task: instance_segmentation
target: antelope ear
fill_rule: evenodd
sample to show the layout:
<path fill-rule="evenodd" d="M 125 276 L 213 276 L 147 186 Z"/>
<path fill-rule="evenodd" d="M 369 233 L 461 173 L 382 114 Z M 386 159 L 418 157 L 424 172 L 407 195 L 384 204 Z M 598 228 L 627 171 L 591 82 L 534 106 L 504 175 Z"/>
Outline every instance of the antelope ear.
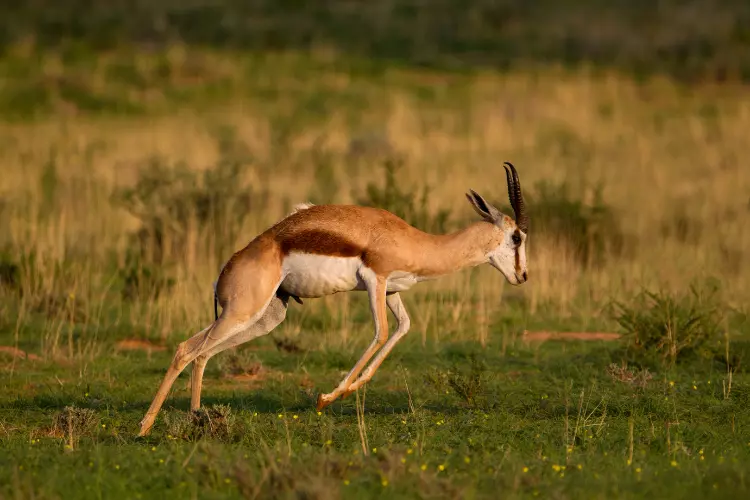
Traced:
<path fill-rule="evenodd" d="M 475 211 L 483 218 L 491 222 L 494 222 L 502 218 L 502 213 L 496 208 L 489 203 L 480 195 L 472 189 L 470 189 L 466 196 Z"/>

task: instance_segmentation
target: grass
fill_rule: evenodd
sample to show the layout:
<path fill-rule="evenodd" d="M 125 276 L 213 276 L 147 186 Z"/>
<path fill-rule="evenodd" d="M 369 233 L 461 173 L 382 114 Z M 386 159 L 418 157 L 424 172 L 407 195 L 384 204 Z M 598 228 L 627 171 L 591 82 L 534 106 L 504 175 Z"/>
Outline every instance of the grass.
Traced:
<path fill-rule="evenodd" d="M 531 347 L 509 341 L 504 357 L 497 349 L 482 349 L 477 343 L 455 342 L 440 349 L 421 350 L 416 336 L 399 348 L 361 397 L 367 448 L 363 448 L 357 417 L 357 398 L 348 398 L 319 415 L 307 393 L 309 379 L 321 385 L 334 383 L 339 371 L 335 361 L 350 358 L 351 351 L 327 349 L 294 354 L 278 352 L 266 338 L 240 351 L 261 358 L 265 374 L 253 383 L 221 373 L 214 364 L 208 367 L 204 405 L 229 405 L 234 422 L 215 433 L 185 432 L 184 422 L 189 400 L 189 376 L 181 377 L 151 437 L 137 440 L 133 434 L 169 358 L 168 352 L 148 357 L 139 351 L 118 354 L 108 347 L 103 358 L 74 367 L 42 362 L 16 362 L 15 375 L 3 383 L 0 484 L 4 495 L 42 498 L 157 497 L 167 490 L 215 498 L 286 497 L 293 493 L 311 498 L 362 497 L 491 497 L 501 487 L 508 497 L 635 497 L 656 496 L 663 498 L 733 497 L 747 493 L 747 465 L 750 460 L 747 376 L 735 378 L 732 391 L 725 395 L 727 376 L 710 363 L 662 372 L 638 385 L 608 374 L 608 364 L 616 358 L 608 346 L 580 343 Z M 53 417 L 70 404 L 93 409 L 99 419 L 95 429 L 82 432 L 72 448 L 67 434 L 56 435 Z M 482 397 L 469 401 L 453 386 L 481 371 L 477 390 Z M 446 384 L 434 383 L 434 372 L 447 376 Z"/>
<path fill-rule="evenodd" d="M 613 71 L 543 67 L 457 72 L 385 64 L 320 48 L 263 54 L 173 43 L 154 52 L 119 47 L 75 56 L 15 42 L 7 46 L 0 64 L 15 70 L 0 89 L 0 166 L 0 371 L 0 497 L 158 497 L 168 490 L 199 497 L 492 497 L 501 489 L 512 497 L 738 497 L 746 493 L 750 449 L 747 356 L 750 269 L 744 256 L 749 244 L 750 176 L 743 162 L 750 119 L 746 88 L 732 83 L 687 86 L 661 77 L 643 82 Z M 507 209 L 502 162 L 517 165 L 532 214 L 529 248 L 530 281 L 519 289 L 506 286 L 499 274 L 483 267 L 421 286 L 403 295 L 413 328 L 364 391 L 318 415 L 314 408 L 315 393 L 332 388 L 372 339 L 371 319 L 362 293 L 294 303 L 287 319 L 272 335 L 209 362 L 204 393 L 205 412 L 187 415 L 189 376 L 181 375 L 151 437 L 136 440 L 138 425 L 177 344 L 212 320 L 211 284 L 230 253 L 302 201 L 382 204 L 428 230 L 452 230 L 475 217 L 462 194 L 470 187 Z M 524 343 L 523 330 L 619 331 L 625 343 Z M 714 289 L 709 308 L 687 301 L 687 289 Z M 620 316 L 607 314 L 613 302 Z"/>

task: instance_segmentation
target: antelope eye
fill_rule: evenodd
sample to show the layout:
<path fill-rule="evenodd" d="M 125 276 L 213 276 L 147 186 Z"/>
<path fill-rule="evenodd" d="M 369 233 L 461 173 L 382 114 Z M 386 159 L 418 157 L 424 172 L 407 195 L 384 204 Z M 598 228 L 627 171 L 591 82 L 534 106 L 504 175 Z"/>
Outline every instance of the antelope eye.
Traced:
<path fill-rule="evenodd" d="M 512 240 L 515 245 L 520 245 L 521 243 L 521 236 L 516 233 L 515 232 L 512 236 Z"/>

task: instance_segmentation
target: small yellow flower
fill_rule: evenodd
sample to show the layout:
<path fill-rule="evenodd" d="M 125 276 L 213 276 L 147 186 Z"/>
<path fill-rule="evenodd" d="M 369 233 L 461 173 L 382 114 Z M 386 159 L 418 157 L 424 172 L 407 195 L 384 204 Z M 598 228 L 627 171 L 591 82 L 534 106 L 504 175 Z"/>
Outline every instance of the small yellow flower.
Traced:
<path fill-rule="evenodd" d="M 281 414 L 279 414 L 277 415 L 279 419 L 283 418 L 283 415 Z"/>
<path fill-rule="evenodd" d="M 407 421 L 406 423 L 406 420 L 401 420 L 401 423 L 404 425 L 406 425 Z"/>
<path fill-rule="evenodd" d="M 298 415 L 293 415 L 293 419 L 298 419 L 299 418 Z"/>
<path fill-rule="evenodd" d="M 627 465 L 630 466 L 632 462 L 632 460 L 630 459 L 627 460 Z"/>
<path fill-rule="evenodd" d="M 325 442 L 326 445 L 331 445 L 332 443 L 332 439 L 331 441 L 330 439 Z"/>
<path fill-rule="evenodd" d="M 151 448 L 151 451 L 156 451 L 156 447 L 155 446 Z"/>
<path fill-rule="evenodd" d="M 670 380 L 669 383 L 670 387 L 673 387 L 675 384 L 675 382 Z"/>
<path fill-rule="evenodd" d="M 582 470 L 582 466 L 581 464 L 577 464 L 577 468 L 578 470 Z"/>
<path fill-rule="evenodd" d="M 405 464 L 406 462 L 406 458 L 402 457 L 400 460 L 402 464 Z"/>
<path fill-rule="evenodd" d="M 553 464 L 552 467 L 555 472 L 559 472 L 561 471 L 561 467 L 559 465 L 555 464 Z"/>
<path fill-rule="evenodd" d="M 119 470 L 120 468 L 119 464 L 116 464 L 115 467 L 116 470 Z"/>
<path fill-rule="evenodd" d="M 440 464 L 438 467 L 439 472 L 440 471 L 444 471 L 445 470 L 445 466 L 444 464 Z"/>
<path fill-rule="evenodd" d="M 377 447 L 373 447 L 375 448 L 372 448 L 372 452 L 375 453 L 377 453 Z"/>
<path fill-rule="evenodd" d="M 164 463 L 164 459 L 159 459 L 159 463 L 162 464 Z"/>
<path fill-rule="evenodd" d="M 673 467 L 677 467 L 678 465 L 678 463 L 674 460 L 673 459 L 670 463 L 671 466 Z"/>
<path fill-rule="evenodd" d="M 258 414 L 259 413 L 255 412 L 253 414 L 254 417 L 258 416 Z"/>
<path fill-rule="evenodd" d="M 322 415 L 322 412 L 321 411 L 317 411 L 317 415 L 320 416 Z"/>
<path fill-rule="evenodd" d="M 408 450 L 407 448 L 407 454 L 409 454 L 409 455 L 413 453 L 413 451 L 410 447 Z"/>
<path fill-rule="evenodd" d="M 529 469 L 529 468 L 525 466 L 525 468 L 524 466 L 522 470 L 523 472 L 524 473 L 528 473 Z"/>
<path fill-rule="evenodd" d="M 106 428 L 106 424 L 102 424 L 101 426 L 102 428 Z"/>
<path fill-rule="evenodd" d="M 343 483 L 345 484 L 343 485 L 349 485 L 350 483 L 351 482 L 347 479 L 344 479 Z"/>
<path fill-rule="evenodd" d="M 701 462 L 702 461 L 706 458 L 702 455 L 700 457 Z"/>
<path fill-rule="evenodd" d="M 225 478 L 224 482 L 227 484 L 228 484 L 232 481 L 228 478 Z"/>
<path fill-rule="evenodd" d="M 464 462 L 467 464 L 469 464 L 471 461 L 470 457 L 466 456 L 464 458 Z"/>
<path fill-rule="evenodd" d="M 567 451 L 568 454 L 571 454 L 573 451 L 573 447 L 568 447 L 566 451 Z"/>
<path fill-rule="evenodd" d="M 381 483 L 383 487 L 389 486 L 387 485 L 389 484 L 387 479 L 382 479 Z"/>
<path fill-rule="evenodd" d="M 426 464 L 422 464 L 420 467 L 421 470 L 424 471 L 427 469 L 427 465 Z"/>
<path fill-rule="evenodd" d="M 635 470 L 636 473 L 640 474 L 642 470 L 640 467 L 637 467 Z"/>
<path fill-rule="evenodd" d="M 693 387 L 693 390 L 697 390 L 697 386 L 695 385 L 691 386 Z"/>

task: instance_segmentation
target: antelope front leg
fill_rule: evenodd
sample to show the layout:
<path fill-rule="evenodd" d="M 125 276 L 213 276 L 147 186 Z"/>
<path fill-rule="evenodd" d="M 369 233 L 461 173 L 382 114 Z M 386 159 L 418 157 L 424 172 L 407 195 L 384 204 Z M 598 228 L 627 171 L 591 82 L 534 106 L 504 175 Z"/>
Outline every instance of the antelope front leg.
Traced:
<path fill-rule="evenodd" d="M 372 378 L 379 367 L 395 346 L 408 332 L 410 328 L 410 320 L 399 294 L 394 293 L 387 296 L 386 301 L 389 308 L 398 321 L 397 330 L 384 346 L 366 369 L 362 373 L 360 377 L 349 386 L 344 395 L 345 396 L 355 391 L 368 382 Z"/>
<path fill-rule="evenodd" d="M 337 387 L 331 393 L 318 395 L 317 410 L 320 411 L 334 401 L 346 391 L 378 349 L 382 347 L 388 339 L 388 331 L 386 305 L 386 282 L 385 278 L 378 276 L 366 267 L 359 274 L 366 285 L 372 314 L 375 325 L 375 335 L 372 342 L 355 365 Z"/>

